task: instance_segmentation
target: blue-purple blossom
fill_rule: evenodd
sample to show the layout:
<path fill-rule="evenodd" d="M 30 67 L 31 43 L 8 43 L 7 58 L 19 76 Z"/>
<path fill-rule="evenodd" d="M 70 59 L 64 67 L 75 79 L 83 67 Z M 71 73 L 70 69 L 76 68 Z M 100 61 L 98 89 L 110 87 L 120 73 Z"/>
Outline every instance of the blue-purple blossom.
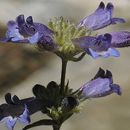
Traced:
<path fill-rule="evenodd" d="M 120 18 L 112 18 L 114 7 L 112 3 L 108 3 L 105 8 L 105 4 L 102 2 L 101 2 L 95 12 L 90 15 L 86 17 L 82 20 L 81 21 L 78 26 L 84 26 L 93 30 L 95 30 L 103 28 L 111 24 L 124 23 L 125 21 L 124 19 Z"/>
<path fill-rule="evenodd" d="M 26 105 L 25 104 L 25 109 L 23 113 L 24 114 L 21 114 L 18 118 L 21 122 L 25 124 L 29 124 L 30 122 L 30 116 L 29 111 Z"/>
<path fill-rule="evenodd" d="M 51 45 L 52 46 L 51 49 L 53 48 L 54 50 L 54 43 L 52 39 L 53 31 L 43 24 L 39 23 L 33 22 L 32 16 L 27 17 L 26 21 L 25 22 L 24 15 L 19 15 L 16 19 L 16 21 L 9 21 L 7 25 L 8 31 L 7 29 L 6 36 L 6 37 L 1 39 L 1 41 L 6 42 L 24 43 L 36 44 L 39 43 L 45 45 L 43 46 L 47 46 L 46 48 Z"/>
<path fill-rule="evenodd" d="M 88 36 L 77 38 L 72 40 L 74 44 L 78 46 L 83 49 L 86 53 L 93 57 L 93 58 L 104 57 L 106 58 L 110 56 L 119 57 L 120 55 L 120 54 L 117 49 L 114 48 L 117 48 L 126 47 L 130 46 L 130 32 L 124 31 L 120 32 L 113 32 L 107 33 L 103 35 L 99 35 L 94 37 L 95 36 Z"/>
<path fill-rule="evenodd" d="M 42 110 L 43 106 L 42 102 L 39 100 L 33 97 L 20 100 L 15 94 L 12 98 L 10 93 L 8 93 L 5 95 L 5 99 L 7 103 L 8 104 L 4 104 L 0 105 L 0 122 L 5 122 L 7 127 L 9 130 L 13 130 L 14 127 L 18 119 L 21 123 L 27 124 L 26 125 L 30 123 L 30 115 L 31 115 L 36 112 L 40 110 Z"/>
<path fill-rule="evenodd" d="M 94 98 L 103 97 L 109 95 L 113 93 L 118 93 L 116 94 L 121 95 L 121 90 L 119 85 L 115 84 L 113 84 L 113 81 L 111 72 L 107 70 L 106 73 L 104 70 L 100 69 L 99 70 L 94 78 L 90 81 L 86 83 L 82 86 L 80 90 L 81 90 L 83 97 L 88 98 Z"/>
<path fill-rule="evenodd" d="M 118 57 L 120 55 L 118 51 L 113 47 L 111 46 L 112 36 L 113 35 L 107 34 L 103 34 L 105 35 L 100 35 L 95 37 L 91 36 L 87 36 L 79 38 L 74 39 L 72 40 L 74 44 L 80 47 L 81 48 L 88 54 L 94 58 L 102 57 L 106 58 L 110 56 Z"/>
<path fill-rule="evenodd" d="M 9 130 L 13 130 L 14 127 L 16 123 L 17 119 L 18 118 L 13 118 L 12 116 L 8 116 L 8 117 L 3 118 L 2 122 L 5 122 L 8 129 Z"/>
<path fill-rule="evenodd" d="M 25 21 L 24 16 L 25 15 L 19 15 L 16 19 L 15 21 L 9 21 L 7 25 L 8 29 L 6 33 L 6 37 L 1 39 L 1 41 L 5 42 L 22 43 L 27 43 L 35 45 L 38 45 L 39 48 L 49 51 L 53 52 L 59 56 L 63 58 L 64 57 L 69 60 L 73 60 L 77 54 L 82 53 L 86 53 L 91 56 L 95 59 L 99 57 L 103 57 L 106 58 L 111 56 L 118 57 L 120 56 L 120 54 L 116 48 L 122 47 L 126 47 L 130 46 L 130 32 L 125 31 L 117 32 L 113 32 L 102 34 L 96 35 L 94 36 L 92 32 L 95 30 L 102 28 L 111 24 L 121 23 L 125 22 L 124 19 L 120 18 L 112 18 L 114 7 L 111 2 L 106 5 L 102 2 L 101 2 L 99 6 L 94 13 L 87 17 L 86 17 L 82 20 L 81 20 L 80 24 L 76 26 L 67 20 L 65 20 L 61 17 L 62 18 L 56 18 L 48 23 L 48 28 L 46 25 L 39 23 L 33 22 L 32 16 L 27 17 Z"/>
<path fill-rule="evenodd" d="M 19 105 L 15 106 L 7 104 L 2 104 L 0 107 L 0 115 L 1 115 L 5 116 L 1 119 L 1 122 L 5 122 L 7 127 L 9 130 L 13 130 L 13 129 L 15 125 L 17 120 L 18 120 L 22 123 L 27 124 L 29 124 L 30 120 L 29 113 L 28 109 L 26 105 L 25 106 Z"/>

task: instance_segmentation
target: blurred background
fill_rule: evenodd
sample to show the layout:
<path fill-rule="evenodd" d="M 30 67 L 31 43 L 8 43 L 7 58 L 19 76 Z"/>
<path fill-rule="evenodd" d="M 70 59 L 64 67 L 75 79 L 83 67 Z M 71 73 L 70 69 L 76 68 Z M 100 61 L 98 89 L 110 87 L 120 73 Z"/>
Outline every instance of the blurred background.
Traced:
<path fill-rule="evenodd" d="M 94 61 L 91 57 L 87 56 L 80 62 L 76 63 L 69 62 L 68 66 L 67 77 L 70 81 L 70 86 L 74 88 L 74 89 L 78 88 L 83 84 L 88 81 L 93 77 L 100 67 L 111 70 L 113 73 L 114 81 L 122 86 L 123 94 L 121 97 L 113 94 L 113 95 L 103 98 L 87 101 L 80 114 L 75 114 L 72 118 L 65 122 L 61 130 L 130 130 L 130 65 L 130 48 L 125 48 L 119 50 L 121 54 L 120 58 L 113 58 L 105 59 L 101 58 Z M 27 45 L 5 44 L 1 43 L 0 46 L 0 104 L 4 103 L 4 97 L 5 93 L 10 92 L 19 96 L 20 98 L 24 98 L 32 95 L 31 88 L 37 83 L 45 85 L 51 80 L 59 82 L 60 76 L 61 63 L 59 59 L 55 55 L 45 52 L 40 52 L 35 48 Z M 0 0 L 0 37 L 4 36 L 6 28 L 6 23 L 10 20 L 14 19 L 20 14 L 24 14 L 27 18 L 27 16 L 32 15 L 35 21 L 40 22 L 46 24 L 49 19 L 57 16 L 63 16 L 77 23 L 83 18 L 92 13 L 96 9 L 100 2 L 100 0 L 36 0 Z M 115 5 L 114 16 L 121 17 L 126 19 L 126 24 L 120 24 L 108 27 L 99 31 L 101 33 L 113 31 L 118 31 L 125 30 L 130 31 L 130 0 L 104 0 L 105 3 L 112 1 L 111 2 Z M 47 118 L 39 112 L 32 116 L 32 122 L 36 121 L 42 118 Z M 40 127 L 33 128 L 30 130 L 39 130 L 43 129 L 50 130 L 53 128 L 44 126 Z M 15 128 L 15 130 L 20 130 L 25 126 L 18 123 Z M 0 129 L 7 130 L 3 122 L 0 126 Z"/>

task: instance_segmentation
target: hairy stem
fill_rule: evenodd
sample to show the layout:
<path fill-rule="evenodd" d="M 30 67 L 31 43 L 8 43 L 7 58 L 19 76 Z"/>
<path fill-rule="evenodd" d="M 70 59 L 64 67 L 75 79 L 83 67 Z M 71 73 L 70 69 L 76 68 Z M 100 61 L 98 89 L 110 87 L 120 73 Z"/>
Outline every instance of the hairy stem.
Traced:
<path fill-rule="evenodd" d="M 60 92 L 62 94 L 63 94 L 65 85 L 65 80 L 66 72 L 67 62 L 69 61 L 62 59 L 62 65 L 61 76 L 61 80 L 60 87 L 61 85 Z"/>

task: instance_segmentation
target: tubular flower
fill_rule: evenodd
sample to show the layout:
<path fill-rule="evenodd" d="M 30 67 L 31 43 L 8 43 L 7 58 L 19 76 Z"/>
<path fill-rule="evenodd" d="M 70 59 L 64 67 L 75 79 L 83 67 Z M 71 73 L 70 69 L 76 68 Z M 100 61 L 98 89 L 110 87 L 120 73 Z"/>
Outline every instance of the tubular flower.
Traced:
<path fill-rule="evenodd" d="M 0 122 L 5 122 L 7 127 L 9 130 L 13 130 L 13 129 L 15 125 L 17 120 L 18 120 L 23 123 L 27 125 L 28 124 L 30 123 L 30 115 L 42 109 L 42 103 L 38 100 L 33 97 L 25 99 L 20 100 L 15 94 L 11 99 L 11 95 L 12 94 L 8 93 L 5 95 L 5 99 L 7 103 L 0 105 Z"/>
<path fill-rule="evenodd" d="M 105 8 L 105 5 L 102 1 L 99 5 L 99 6 L 94 13 L 86 17 L 82 20 L 81 21 L 78 26 L 84 26 L 93 30 L 95 30 L 103 28 L 106 26 L 107 26 L 111 24 L 124 23 L 125 21 L 124 19 L 120 18 L 112 18 L 114 7 L 112 3 L 108 3 Z"/>
<path fill-rule="evenodd" d="M 27 125 L 28 123 L 29 125 L 30 120 L 29 116 L 29 112 L 26 105 L 25 106 L 21 105 L 2 104 L 1 106 L 0 104 L 0 112 L 1 118 L 1 122 L 5 122 L 7 127 L 9 130 L 13 130 L 13 129 L 15 125 L 17 120 L 18 120 L 23 123 Z"/>
<path fill-rule="evenodd" d="M 96 37 L 87 36 L 80 38 L 74 39 L 73 41 L 75 44 L 76 45 L 83 49 L 84 51 L 94 58 L 97 58 L 102 56 L 106 58 L 110 56 L 114 56 L 117 57 L 119 56 L 119 52 L 115 49 L 112 46 L 111 48 L 111 44 L 112 36 L 109 34 L 103 34 L 105 35 L 100 35 Z"/>
<path fill-rule="evenodd" d="M 72 40 L 74 44 L 80 47 L 81 48 L 88 54 L 94 58 L 103 57 L 108 58 L 106 57 L 112 56 L 116 57 L 120 56 L 120 53 L 114 48 L 119 48 L 126 47 L 130 46 L 130 32 L 124 32 L 126 31 L 122 32 L 124 31 L 120 32 L 115 32 L 107 33 L 103 35 L 99 35 L 94 37 L 95 36 L 87 36 L 79 38 L 74 39 Z"/>
<path fill-rule="evenodd" d="M 115 84 L 113 84 L 113 81 L 111 72 L 107 70 L 105 74 L 105 71 L 104 70 L 100 68 L 95 77 L 90 81 L 86 83 L 82 86 L 80 90 L 82 94 L 82 96 L 88 99 L 89 98 L 94 98 L 103 97 L 109 95 L 113 93 L 118 93 L 116 94 L 121 95 L 121 90 L 119 85 Z"/>
<path fill-rule="evenodd" d="M 5 42 L 26 43 L 35 44 L 39 42 L 39 40 L 45 39 L 44 40 L 45 43 L 46 41 L 46 44 L 53 44 L 49 42 L 48 41 L 48 40 L 52 42 L 52 37 L 53 31 L 43 24 L 39 23 L 37 23 L 33 22 L 32 16 L 27 17 L 26 21 L 25 22 L 24 15 L 19 15 L 16 19 L 16 21 L 9 21 L 7 25 L 8 31 L 7 29 L 6 36 L 6 37 L 1 40 L 4 42 Z"/>

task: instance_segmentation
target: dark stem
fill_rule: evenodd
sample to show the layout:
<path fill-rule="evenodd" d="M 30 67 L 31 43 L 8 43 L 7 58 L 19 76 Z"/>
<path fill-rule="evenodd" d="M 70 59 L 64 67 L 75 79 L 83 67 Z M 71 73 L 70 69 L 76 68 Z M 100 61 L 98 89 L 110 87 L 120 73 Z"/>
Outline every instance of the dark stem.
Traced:
<path fill-rule="evenodd" d="M 60 125 L 53 125 L 53 130 L 60 130 Z"/>
<path fill-rule="evenodd" d="M 69 61 L 62 59 L 62 65 L 61 76 L 61 80 L 60 87 L 61 85 L 60 92 L 62 94 L 63 94 L 65 85 L 65 80 L 66 72 L 67 62 Z"/>
<path fill-rule="evenodd" d="M 44 120 L 40 120 L 36 122 L 35 122 L 24 127 L 22 130 L 27 130 L 34 127 L 45 125 L 53 125 L 51 126 L 56 125 L 54 121 L 50 119 L 42 119 Z"/>

